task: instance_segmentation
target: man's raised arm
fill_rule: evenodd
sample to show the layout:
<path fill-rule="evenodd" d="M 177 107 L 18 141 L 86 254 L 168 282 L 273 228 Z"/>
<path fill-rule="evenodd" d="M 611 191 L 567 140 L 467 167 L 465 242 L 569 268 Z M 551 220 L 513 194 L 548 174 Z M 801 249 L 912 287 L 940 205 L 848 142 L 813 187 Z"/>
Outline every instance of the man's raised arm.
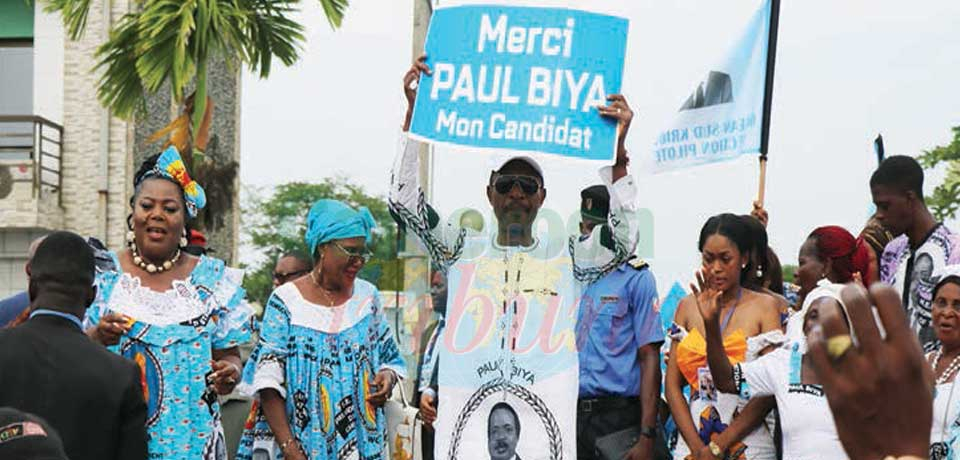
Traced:
<path fill-rule="evenodd" d="M 421 143 L 409 138 L 407 134 L 410 124 L 417 88 L 417 84 L 421 72 L 431 73 L 425 62 L 426 56 L 421 56 L 411 67 L 404 76 L 404 91 L 408 104 L 397 156 L 392 169 L 388 200 L 389 208 L 402 223 L 419 238 L 427 249 L 433 261 L 443 272 L 459 258 L 463 248 L 465 233 L 462 229 L 451 233 L 456 233 L 455 237 L 448 236 L 440 225 L 439 218 L 426 201 L 419 177 L 419 154 Z"/>

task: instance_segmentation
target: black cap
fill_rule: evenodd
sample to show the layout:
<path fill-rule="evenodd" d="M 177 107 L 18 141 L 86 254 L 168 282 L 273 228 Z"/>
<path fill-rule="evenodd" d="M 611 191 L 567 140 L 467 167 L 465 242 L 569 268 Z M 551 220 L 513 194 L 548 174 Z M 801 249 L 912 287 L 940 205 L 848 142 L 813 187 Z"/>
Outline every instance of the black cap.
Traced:
<path fill-rule="evenodd" d="M 608 218 L 610 197 L 606 186 L 602 185 L 594 185 L 581 191 L 581 215 L 583 219 L 601 223 L 607 222 Z"/>
<path fill-rule="evenodd" d="M 2 407 L 0 411 L 0 458 L 7 459 L 30 460 L 69 460 L 63 449 L 61 439 L 52 427 L 39 417 L 25 413 L 9 407 Z"/>

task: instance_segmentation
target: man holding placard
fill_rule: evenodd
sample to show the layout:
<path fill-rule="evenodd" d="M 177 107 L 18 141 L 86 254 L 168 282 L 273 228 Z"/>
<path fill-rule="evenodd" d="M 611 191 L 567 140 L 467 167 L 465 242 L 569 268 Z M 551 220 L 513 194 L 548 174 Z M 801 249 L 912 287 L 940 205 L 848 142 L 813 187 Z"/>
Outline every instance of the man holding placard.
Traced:
<path fill-rule="evenodd" d="M 636 186 L 627 172 L 628 159 L 624 143 L 633 114 L 623 96 L 615 94 L 603 97 L 609 104 L 591 107 L 593 118 L 613 120 L 614 138 L 607 140 L 617 151 L 613 166 L 602 167 L 599 174 L 611 197 L 609 223 L 613 245 L 600 245 L 600 228 L 588 237 L 559 238 L 536 234 L 534 223 L 546 194 L 543 171 L 538 162 L 528 155 L 504 158 L 492 168 L 486 192 L 498 222 L 488 239 L 469 229 L 431 224 L 426 214 L 427 204 L 419 183 L 419 142 L 404 135 L 392 174 L 389 201 L 390 208 L 423 243 L 436 266 L 446 273 L 449 291 L 446 326 L 437 340 L 439 395 L 435 453 L 438 459 L 488 458 L 486 416 L 497 403 L 515 408 L 518 425 L 523 425 L 524 434 L 515 447 L 518 458 L 576 458 L 576 417 L 579 369 L 574 330 L 581 288 L 620 266 L 632 255 L 637 243 Z M 416 121 L 413 113 L 420 76 L 433 73 L 422 56 L 404 76 L 404 88 L 408 103 L 404 132 Z M 428 87 L 420 86 L 425 95 Z"/>

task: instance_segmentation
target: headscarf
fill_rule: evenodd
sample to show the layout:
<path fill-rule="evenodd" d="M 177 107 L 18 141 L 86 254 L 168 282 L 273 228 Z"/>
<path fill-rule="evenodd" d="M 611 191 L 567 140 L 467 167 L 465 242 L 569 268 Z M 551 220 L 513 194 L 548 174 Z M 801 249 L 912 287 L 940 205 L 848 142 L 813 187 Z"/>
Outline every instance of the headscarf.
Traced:
<path fill-rule="evenodd" d="M 833 260 L 833 268 L 840 277 L 839 282 L 846 283 L 851 282 L 855 273 L 859 273 L 864 277 L 863 281 L 867 286 L 875 280 L 870 280 L 869 257 L 867 243 L 862 239 L 856 239 L 844 228 L 837 226 L 824 226 L 816 229 L 810 234 L 810 238 L 815 238 L 817 251 L 822 260 Z"/>
<path fill-rule="evenodd" d="M 134 187 L 138 186 L 145 180 L 149 178 L 160 177 L 170 180 L 179 185 L 183 191 L 183 195 L 189 217 L 195 218 L 200 210 L 206 205 L 206 196 L 203 188 L 190 177 L 179 153 L 175 147 L 171 146 L 158 156 L 153 168 L 138 176 L 135 180 Z"/>
<path fill-rule="evenodd" d="M 360 207 L 356 210 L 337 200 L 323 199 L 316 202 L 311 208 L 307 216 L 307 228 L 305 238 L 306 243 L 311 253 L 315 254 L 318 245 L 334 240 L 358 237 L 362 237 L 369 241 L 372 231 L 377 225 L 368 209 L 364 207 Z"/>

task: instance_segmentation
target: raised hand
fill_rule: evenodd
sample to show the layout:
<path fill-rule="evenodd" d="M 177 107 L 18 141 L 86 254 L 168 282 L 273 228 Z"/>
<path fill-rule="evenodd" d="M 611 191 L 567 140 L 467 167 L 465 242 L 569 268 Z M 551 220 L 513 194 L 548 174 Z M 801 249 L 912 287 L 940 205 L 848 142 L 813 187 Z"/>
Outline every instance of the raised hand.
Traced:
<path fill-rule="evenodd" d="M 754 217 L 759 220 L 764 227 L 767 227 L 769 219 L 769 216 L 767 211 L 759 201 L 753 201 L 753 208 L 750 214 Z"/>
<path fill-rule="evenodd" d="M 403 88 L 407 103 L 407 109 L 403 127 L 404 132 L 408 131 L 412 117 L 412 113 L 417 93 L 420 76 L 421 72 L 431 76 L 432 70 L 425 62 L 428 57 L 424 54 L 417 58 L 408 71 L 404 74 L 403 81 Z"/>
<path fill-rule="evenodd" d="M 616 165 L 624 167 L 628 165 L 629 160 L 625 146 L 625 141 L 634 114 L 623 94 L 613 94 L 606 97 L 609 102 L 607 106 L 598 106 L 597 109 L 600 115 L 617 120 L 618 124 L 617 152 Z"/>
<path fill-rule="evenodd" d="M 861 285 L 849 284 L 841 294 L 859 343 L 854 345 L 843 324 L 844 318 L 839 314 L 821 318 L 808 333 L 808 354 L 817 376 L 821 382 L 834 418 L 840 440 L 850 458 L 876 459 L 909 455 L 927 458 L 931 430 L 933 376 L 924 358 L 916 335 L 910 328 L 898 294 L 890 287 L 875 285 L 867 292 Z M 882 337 L 870 304 L 875 305 L 886 336 Z"/>
<path fill-rule="evenodd" d="M 719 321 L 720 312 L 722 308 L 719 301 L 722 291 L 715 289 L 707 280 L 707 276 L 702 269 L 695 272 L 696 283 L 689 284 L 695 298 L 699 312 L 705 323 L 714 322 Z"/>

